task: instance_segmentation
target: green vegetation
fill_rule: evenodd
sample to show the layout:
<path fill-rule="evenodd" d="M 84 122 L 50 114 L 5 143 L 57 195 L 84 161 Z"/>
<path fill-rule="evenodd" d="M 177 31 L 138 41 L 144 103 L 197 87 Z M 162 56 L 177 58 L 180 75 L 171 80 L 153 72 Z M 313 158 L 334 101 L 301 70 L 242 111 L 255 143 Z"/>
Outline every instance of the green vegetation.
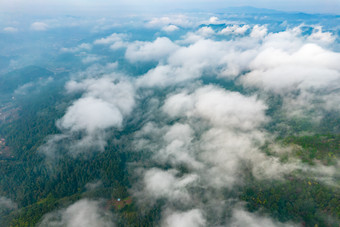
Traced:
<path fill-rule="evenodd" d="M 136 203 L 129 191 L 135 179 L 131 178 L 129 163 L 134 163 L 147 158 L 143 153 L 131 152 L 131 134 L 139 127 L 135 120 L 123 130 L 111 134 L 104 152 L 97 152 L 79 157 L 66 156 L 49 163 L 38 149 L 45 142 L 49 135 L 60 133 L 55 124 L 56 119 L 61 118 L 74 97 L 63 95 L 63 89 L 66 79 L 66 74 L 53 75 L 48 71 L 35 67 L 29 67 L 10 74 L 15 80 L 16 76 L 23 72 L 27 72 L 28 77 L 24 79 L 18 79 L 21 85 L 29 82 L 38 80 L 42 75 L 55 77 L 53 85 L 44 86 L 29 95 L 18 95 L 8 108 L 15 111 L 16 117 L 0 123 L 0 136 L 6 140 L 6 144 L 11 150 L 12 159 L 0 155 L 0 195 L 10 198 L 18 204 L 19 209 L 8 212 L 0 212 L 0 226 L 33 226 L 40 222 L 44 214 L 63 208 L 82 198 L 106 198 L 107 209 L 114 211 L 117 216 L 117 226 L 153 226 L 160 221 L 161 209 L 164 204 L 161 200 L 156 202 L 152 207 L 145 208 Z M 303 223 L 307 226 L 338 226 L 340 218 L 340 189 L 309 177 L 303 178 L 298 174 L 286 176 L 284 181 L 257 180 L 251 177 L 247 180 L 247 184 L 239 188 L 239 198 L 247 203 L 248 211 L 267 211 L 275 218 L 283 222 L 292 221 Z M 271 106 L 267 114 L 274 116 L 275 122 L 269 123 L 268 131 L 281 130 L 282 134 L 278 142 L 285 146 L 295 145 L 291 155 L 308 165 L 315 165 L 319 163 L 333 167 L 340 155 L 340 135 L 335 133 L 335 129 L 331 128 L 324 134 L 302 136 L 298 133 L 294 134 L 289 132 L 305 132 L 316 127 L 309 121 L 305 119 L 285 120 L 277 113 L 281 103 L 279 98 L 271 97 Z M 4 76 L 0 82 L 0 86 L 5 86 L 8 91 L 13 92 L 17 87 Z M 85 188 L 87 183 L 97 181 L 101 180 L 101 186 L 90 190 Z M 235 90 L 242 89 L 227 81 L 223 86 Z M 208 78 L 203 83 L 221 83 Z M 329 118 L 335 121 L 339 117 L 331 114 Z M 285 131 L 282 125 L 292 126 Z M 3 102 L 7 103 L 8 99 L 3 98 Z M 158 95 L 165 95 L 160 90 Z M 321 132 L 327 131 L 319 128 Z"/>
<path fill-rule="evenodd" d="M 244 189 L 240 197 L 243 200 L 247 202 L 247 206 L 250 211 L 255 211 L 261 208 L 268 212 L 270 212 L 272 216 L 283 222 L 286 222 L 292 220 L 298 223 L 303 223 L 307 226 L 338 226 L 338 220 L 340 220 L 340 190 L 325 185 L 312 179 L 302 179 L 292 176 L 288 176 L 286 181 L 254 181 L 246 187 Z"/>

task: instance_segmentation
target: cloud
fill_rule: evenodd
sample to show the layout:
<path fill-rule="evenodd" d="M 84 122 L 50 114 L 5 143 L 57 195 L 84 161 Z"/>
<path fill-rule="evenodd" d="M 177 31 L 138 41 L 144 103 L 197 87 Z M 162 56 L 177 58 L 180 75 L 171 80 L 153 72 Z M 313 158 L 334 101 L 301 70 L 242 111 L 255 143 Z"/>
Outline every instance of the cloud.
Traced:
<path fill-rule="evenodd" d="M 3 31 L 7 33 L 14 33 L 18 32 L 18 29 L 14 27 L 7 27 L 3 28 Z"/>
<path fill-rule="evenodd" d="M 74 53 L 82 51 L 90 51 L 92 49 L 92 45 L 88 43 L 81 43 L 83 44 L 79 44 L 77 47 L 69 48 L 64 48 L 66 47 L 61 48 L 61 52 L 67 52 Z"/>
<path fill-rule="evenodd" d="M 197 115 L 206 119 L 214 125 L 216 126 L 237 128 L 246 130 L 254 128 L 265 122 L 266 118 L 264 113 L 266 106 L 263 102 L 259 101 L 255 96 L 251 97 L 246 97 L 239 93 L 235 92 L 229 92 L 220 88 L 212 86 L 207 86 L 197 89 L 194 93 L 188 96 L 182 93 L 171 96 L 165 101 L 164 107 L 164 111 L 173 117 L 180 116 L 188 116 L 188 117 Z"/>
<path fill-rule="evenodd" d="M 178 172 L 174 170 L 165 171 L 157 168 L 153 168 L 148 170 L 144 173 L 144 183 L 145 187 L 143 192 L 148 195 L 149 198 L 156 198 L 154 199 L 163 198 L 168 198 L 166 199 L 182 202 L 184 203 L 190 201 L 190 197 L 189 193 L 186 189 L 186 187 L 195 183 L 198 179 L 196 175 L 192 174 L 185 175 L 181 177 L 177 177 L 176 175 Z"/>
<path fill-rule="evenodd" d="M 185 44 L 180 46 L 172 52 L 156 67 L 151 69 L 145 74 L 137 79 L 138 86 L 152 87 L 157 86 L 163 87 L 181 83 L 199 78 L 204 75 L 222 77 L 232 79 L 248 69 L 249 62 L 256 56 L 257 50 L 250 48 L 259 45 L 257 41 L 253 41 L 248 38 L 244 38 L 236 41 L 215 41 L 211 39 L 207 39 L 200 35 L 194 34 L 195 38 L 191 40 L 189 46 L 185 41 Z M 186 41 L 188 37 L 185 37 Z M 182 42 L 176 42 L 180 44 Z"/>
<path fill-rule="evenodd" d="M 26 95 L 26 94 L 39 91 L 41 87 L 43 87 L 53 82 L 54 80 L 54 78 L 53 77 L 50 77 L 46 78 L 39 78 L 39 80 L 34 82 L 30 82 L 22 85 L 15 89 L 14 94 L 22 95 Z"/>
<path fill-rule="evenodd" d="M 105 38 L 101 38 L 94 41 L 94 44 L 97 45 L 110 45 L 110 48 L 114 50 L 127 47 L 130 44 L 126 41 L 128 37 L 126 34 L 116 33 L 114 33 L 109 36 Z"/>
<path fill-rule="evenodd" d="M 270 89 L 277 92 L 290 91 L 288 90 L 299 88 L 303 89 L 314 88 L 324 88 L 340 79 L 339 67 L 337 63 L 340 59 L 340 54 L 328 51 L 315 44 L 306 44 L 294 52 L 290 53 L 283 49 L 267 48 L 258 54 L 258 55 L 252 62 L 250 68 L 253 70 L 244 77 L 245 83 L 260 86 L 265 89 Z"/>
<path fill-rule="evenodd" d="M 178 149 L 183 153 L 185 152 L 192 159 L 186 158 L 189 167 L 192 160 L 200 162 L 199 169 L 211 166 L 202 173 L 211 186 L 215 185 L 218 187 L 231 186 L 240 180 L 240 176 L 237 175 L 238 170 L 242 165 L 242 159 L 252 163 L 254 175 L 260 178 L 265 177 L 274 178 L 278 178 L 292 169 L 295 165 L 282 166 L 278 159 L 267 157 L 258 148 L 264 144 L 268 136 L 260 129 L 262 125 L 266 123 L 268 119 L 265 115 L 266 105 L 255 96 L 247 97 L 237 92 L 230 92 L 218 87 L 210 86 L 206 86 L 198 89 L 193 94 L 182 93 L 174 94 L 166 99 L 163 107 L 163 111 L 173 118 L 184 117 L 188 119 L 196 118 L 201 119 L 197 121 L 205 120 L 210 126 L 204 132 L 200 132 L 201 136 L 194 145 L 186 145 L 186 147 L 194 146 L 195 152 L 191 152 L 184 149 Z M 189 137 L 194 133 L 188 131 L 185 137 L 184 134 L 179 141 L 183 140 L 190 144 L 194 139 Z M 170 159 L 178 156 L 171 153 L 168 158 Z M 264 166 L 272 171 L 266 172 L 263 168 Z M 161 148 L 158 152 L 163 155 Z M 201 131 L 203 126 L 198 128 Z M 182 133 L 186 131 L 182 128 Z M 180 158 L 179 161 L 184 162 Z"/>
<path fill-rule="evenodd" d="M 302 164 L 300 160 L 292 158 L 283 163 L 279 160 L 280 154 L 268 156 L 261 148 L 267 143 L 275 143 L 274 136 L 270 135 L 263 127 L 271 120 L 266 115 L 267 106 L 257 95 L 245 95 L 238 92 L 232 92 L 218 86 L 197 84 L 192 87 L 177 88 L 174 92 L 167 95 L 160 108 L 163 113 L 155 112 L 154 121 L 148 121 L 141 130 L 135 134 L 134 143 L 134 150 L 148 152 L 148 160 L 141 164 L 138 174 L 140 180 L 132 192 L 141 203 L 150 204 L 157 200 L 165 201 L 162 216 L 162 224 L 166 226 L 179 225 L 183 222 L 185 226 L 196 225 L 218 225 L 223 217 L 230 211 L 232 215 L 223 223 L 232 226 L 295 226 L 291 223 L 281 223 L 258 213 L 251 213 L 226 201 L 221 201 L 226 191 L 241 187 L 245 182 L 249 173 L 256 179 L 270 179 L 283 180 L 286 175 L 298 170 L 307 176 L 317 177 L 325 182 L 335 178 L 336 167 L 328 168 L 324 166 L 310 166 Z M 276 145 L 271 148 L 277 153 L 291 152 L 291 148 Z M 207 214 L 212 213 L 216 216 L 215 220 L 205 220 L 203 213 Z"/>
<path fill-rule="evenodd" d="M 198 34 L 204 37 L 208 37 L 214 35 L 215 33 L 215 31 L 210 27 L 205 26 L 205 27 L 200 28 L 197 32 Z"/>
<path fill-rule="evenodd" d="M 162 227 L 195 227 L 206 226 L 206 222 L 201 211 L 198 209 L 195 209 L 184 212 L 180 212 L 166 211 L 166 216 L 163 220 L 162 225 Z"/>
<path fill-rule="evenodd" d="M 101 180 L 97 180 L 99 181 L 90 182 L 85 185 L 85 187 L 87 191 L 91 191 L 101 187 L 103 186 L 103 182 Z"/>
<path fill-rule="evenodd" d="M 100 202 L 87 199 L 83 199 L 76 202 L 65 209 L 58 210 L 51 213 L 46 214 L 42 219 L 39 224 L 39 226 L 48 226 L 59 227 L 63 226 L 70 227 L 76 227 L 80 226 L 87 227 L 91 227 L 95 226 L 102 227 L 110 227 L 115 226 L 112 215 L 101 206 Z"/>
<path fill-rule="evenodd" d="M 265 25 L 261 26 L 259 25 L 255 25 L 252 30 L 250 34 L 250 37 L 255 38 L 262 38 L 266 35 L 267 35 L 268 30 L 266 26 Z"/>
<path fill-rule="evenodd" d="M 245 25 L 241 26 L 237 25 L 232 25 L 234 26 L 228 26 L 220 31 L 219 34 L 227 35 L 232 34 L 241 35 L 245 34 L 245 33 L 250 27 L 249 25 Z"/>
<path fill-rule="evenodd" d="M 173 15 L 161 17 L 156 17 L 150 20 L 146 25 L 148 27 L 155 28 L 161 28 L 165 26 L 172 25 L 174 25 L 182 27 L 189 27 L 193 25 L 193 23 L 190 18 L 185 15 L 178 14 L 180 15 Z"/>
<path fill-rule="evenodd" d="M 102 130 L 113 126 L 118 127 L 122 126 L 123 117 L 117 107 L 111 104 L 100 99 L 96 99 L 91 97 L 84 97 L 74 102 L 67 110 L 66 114 L 59 120 L 57 124 L 59 128 L 64 129 L 72 131 L 71 132 L 84 130 L 89 134 L 93 133 L 98 130 Z"/>
<path fill-rule="evenodd" d="M 91 54 L 83 54 L 81 55 L 86 55 L 82 58 L 82 62 L 85 64 L 87 64 L 99 61 L 101 58 L 102 60 L 102 57 L 97 55 Z"/>
<path fill-rule="evenodd" d="M 165 37 L 160 37 L 155 40 L 156 41 L 150 42 L 142 42 L 138 41 L 130 44 L 127 49 L 125 54 L 126 60 L 127 58 L 130 62 L 147 61 L 155 61 L 160 60 L 166 57 L 176 50 L 179 47 L 169 39 Z"/>
<path fill-rule="evenodd" d="M 159 199 L 167 199 L 169 206 L 175 201 L 186 206 L 190 204 L 195 207 L 200 206 L 201 202 L 201 192 L 200 188 L 204 188 L 206 194 L 215 190 L 230 189 L 244 182 L 241 169 L 248 165 L 256 178 L 273 178 L 278 179 L 291 170 L 289 165 L 282 165 L 277 158 L 265 156 L 260 149 L 267 139 L 267 134 L 260 129 L 268 121 L 265 115 L 266 105 L 255 96 L 248 97 L 236 92 L 232 92 L 212 85 L 198 88 L 191 92 L 186 90 L 168 95 L 161 109 L 171 120 L 176 119 L 177 124 L 161 126 L 165 121 L 146 124 L 136 135 L 134 145 L 136 150 L 147 151 L 151 153 L 152 162 L 157 163 L 156 167 L 145 170 L 140 173 L 143 187 L 135 190 L 135 195 L 143 201 L 147 198 L 148 202 Z M 189 172 L 182 175 L 178 170 L 179 166 L 184 167 Z M 160 169 L 159 165 L 167 165 L 167 170 Z M 197 189 L 196 193 L 191 189 Z"/>
<path fill-rule="evenodd" d="M 44 153 L 49 157 L 54 158 L 59 151 L 63 141 L 69 152 L 74 155 L 81 153 L 85 153 L 90 150 L 98 150 L 103 151 L 105 147 L 108 130 L 112 128 L 118 129 L 122 127 L 125 116 L 130 114 L 135 105 L 135 91 L 133 86 L 129 81 L 118 75 L 114 74 L 110 75 L 106 75 L 100 78 L 85 79 L 79 82 L 73 80 L 66 84 L 66 91 L 69 93 L 81 93 L 82 97 L 74 101 L 72 105 L 68 107 L 64 116 L 57 121 L 56 125 L 61 130 L 62 134 L 51 136 L 44 145 L 40 147 L 40 151 Z M 83 135 L 79 138 L 79 133 Z"/>
<path fill-rule="evenodd" d="M 260 214 L 256 213 L 252 213 L 245 211 L 243 208 L 239 207 L 234 209 L 233 208 L 232 215 L 230 226 L 237 227 L 247 226 L 252 227 L 264 227 L 262 226 L 269 227 L 287 227 L 300 226 L 295 224 L 289 223 L 281 223 L 270 218 L 271 217 L 261 216 Z"/>
<path fill-rule="evenodd" d="M 40 31 L 44 31 L 48 29 L 48 25 L 46 23 L 42 22 L 35 22 L 33 23 L 32 23 L 30 27 L 32 29 L 30 30 Z"/>
<path fill-rule="evenodd" d="M 168 26 L 164 26 L 162 29 L 163 31 L 168 32 L 173 32 L 179 30 L 179 27 L 175 25 L 166 25 Z"/>
<path fill-rule="evenodd" d="M 64 151 L 74 155 L 91 151 L 104 150 L 111 132 L 123 130 L 127 119 L 138 123 L 137 132 L 131 130 L 127 136 L 132 150 L 140 153 L 141 161 L 134 164 L 137 179 L 131 190 L 138 201 L 148 208 L 158 201 L 162 203 L 160 223 L 164 226 L 219 226 L 227 223 L 233 226 L 290 226 L 258 213 L 251 213 L 234 204 L 239 201 L 236 194 L 231 203 L 227 195 L 236 191 L 246 183 L 247 178 L 285 180 L 286 175 L 295 172 L 327 182 L 334 183 L 338 166 L 326 167 L 320 164 L 309 166 L 296 158 L 290 158 L 285 162 L 281 161 L 279 151 L 289 153 L 292 149 L 275 144 L 275 133 L 266 131 L 266 127 L 272 120 L 268 114 L 267 94 L 283 96 L 283 109 L 292 114 L 294 107 L 300 110 L 314 102 L 316 98 L 324 101 L 323 108 L 335 108 L 339 106 L 339 54 L 330 48 L 333 38 L 332 34 L 316 27 L 311 34 L 303 34 L 301 26 L 280 32 L 269 32 L 266 25 L 231 25 L 218 32 L 207 26 L 196 27 L 177 40 L 171 40 L 166 37 L 159 37 L 152 41 L 129 41 L 126 35 L 116 33 L 96 40 L 91 44 L 82 44 L 69 51 L 89 51 L 94 44 L 114 49 L 126 47 L 124 58 L 132 65 L 152 61 L 156 65 L 147 72 L 132 78 L 111 73 L 117 69 L 117 62 L 104 66 L 95 64 L 66 84 L 66 92 L 77 96 L 57 123 L 60 134 L 49 137 L 43 149 L 53 155 Z M 94 214 L 100 210 L 98 203 L 88 202 L 76 203 L 68 208 L 45 217 L 43 222 L 65 225 L 79 215 L 83 220 L 87 211 L 81 211 L 80 207 L 95 207 Z M 170 32 L 180 28 L 185 31 L 183 18 L 162 17 L 150 21 L 148 26 Z M 99 186 L 101 181 L 86 184 L 87 191 Z M 267 149 L 277 151 L 270 155 L 265 154 L 263 146 L 274 143 Z M 232 91 L 222 87 L 225 81 L 235 84 Z M 210 23 L 219 23 L 218 18 L 210 18 Z M 220 86 L 214 85 L 216 77 L 221 82 Z M 97 57 L 84 53 L 82 57 Z M 203 82 L 201 77 L 212 79 Z"/>
<path fill-rule="evenodd" d="M 308 36 L 302 36 L 299 27 L 275 34 L 269 34 L 264 40 L 259 52 L 256 56 L 249 64 L 249 73 L 245 74 L 240 80 L 245 86 L 253 86 L 265 91 L 284 95 L 284 110 L 291 115 L 301 115 L 304 110 L 309 110 L 314 109 L 314 113 L 318 114 L 320 109 L 332 110 L 337 110 L 338 105 L 334 105 L 333 99 L 328 97 L 330 93 L 332 97 L 337 97 L 340 78 L 340 69 L 338 63 L 340 60 L 340 54 L 319 45 L 321 39 L 315 40 L 315 32 Z M 331 41 L 328 33 L 326 37 L 327 42 Z"/>
<path fill-rule="evenodd" d="M 218 23 L 218 19 L 219 21 L 218 17 L 212 16 L 214 17 L 210 17 L 209 19 L 209 23 L 213 24 Z"/>
<path fill-rule="evenodd" d="M 308 38 L 309 41 L 321 43 L 321 44 L 324 43 L 329 44 L 334 42 L 336 38 L 331 32 L 323 32 L 323 30 L 322 26 L 315 26 L 312 33 Z"/>
<path fill-rule="evenodd" d="M 0 196 L 0 210 L 12 210 L 17 209 L 18 205 L 17 207 L 17 204 L 10 199 L 2 196 Z"/>

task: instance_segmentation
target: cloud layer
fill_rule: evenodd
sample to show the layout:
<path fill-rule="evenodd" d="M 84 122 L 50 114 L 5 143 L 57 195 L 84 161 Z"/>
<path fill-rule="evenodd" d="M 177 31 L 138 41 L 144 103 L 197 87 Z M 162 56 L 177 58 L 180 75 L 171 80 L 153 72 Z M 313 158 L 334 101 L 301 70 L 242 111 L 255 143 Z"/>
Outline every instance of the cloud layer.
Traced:
<path fill-rule="evenodd" d="M 147 158 L 133 164 L 132 172 L 137 180 L 133 184 L 131 192 L 140 206 L 151 207 L 158 201 L 162 201 L 160 224 L 164 226 L 294 226 L 294 223 L 281 223 L 261 213 L 251 213 L 235 198 L 227 196 L 246 184 L 249 177 L 255 180 L 269 179 L 285 180 L 286 175 L 298 172 L 332 185 L 340 165 L 326 166 L 320 163 L 310 166 L 294 156 L 283 162 L 280 155 L 287 155 L 294 149 L 277 144 L 275 132 L 271 131 L 267 127 L 277 116 L 270 115 L 271 104 L 268 97 L 278 97 L 282 103 L 275 111 L 283 120 L 307 116 L 313 120 L 322 118 L 327 111 L 339 111 L 340 83 L 340 54 L 332 47 L 337 37 L 319 26 L 309 26 L 310 33 L 304 31 L 305 25 L 290 27 L 278 32 L 272 32 L 269 25 L 259 24 L 224 24 L 218 28 L 212 25 L 223 23 L 216 17 L 212 17 L 200 26 L 189 29 L 194 23 L 184 16 L 178 15 L 171 17 L 153 18 L 144 25 L 147 29 L 159 29 L 160 34 L 169 34 L 187 28 L 186 34 L 172 38 L 163 36 L 141 41 L 129 41 L 129 35 L 117 33 L 94 40 L 93 44 L 83 43 L 75 47 L 62 50 L 73 54 L 83 51 L 91 52 L 99 46 L 112 52 L 122 51 L 123 70 L 139 64 L 154 64 L 145 70 L 131 72 L 131 77 L 114 72 L 109 74 L 106 70 L 117 71 L 121 65 L 89 67 L 87 72 L 66 84 L 66 93 L 79 95 L 66 110 L 65 115 L 56 122 L 61 133 L 50 137 L 42 149 L 47 154 L 58 153 L 62 142 L 67 141 L 63 148 L 72 154 L 78 155 L 89 150 L 104 150 L 111 131 L 124 129 L 128 117 L 138 125 L 128 135 L 132 151 L 147 154 Z M 98 202 L 82 200 L 59 212 L 57 220 L 47 215 L 41 223 L 53 223 L 57 226 L 83 222 L 85 226 L 97 222 L 106 227 L 106 215 L 98 214 Z M 314 111 L 315 115 L 305 115 Z M 264 151 L 265 146 L 271 155 Z"/>
<path fill-rule="evenodd" d="M 76 227 L 80 226 L 87 227 L 91 227 L 95 226 L 102 227 L 110 227 L 115 226 L 112 215 L 108 212 L 102 207 L 100 206 L 100 202 L 86 199 L 83 199 L 76 202 L 65 209 L 59 210 L 45 215 L 39 225 L 41 227 L 45 226 L 62 227 L 60 226 L 72 227 Z"/>

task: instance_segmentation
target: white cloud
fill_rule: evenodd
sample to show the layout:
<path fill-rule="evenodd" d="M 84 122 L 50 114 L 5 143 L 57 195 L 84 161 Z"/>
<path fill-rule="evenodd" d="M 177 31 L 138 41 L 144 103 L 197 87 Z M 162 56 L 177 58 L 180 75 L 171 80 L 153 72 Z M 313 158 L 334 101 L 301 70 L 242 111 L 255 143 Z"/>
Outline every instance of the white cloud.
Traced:
<path fill-rule="evenodd" d="M 92 49 L 92 45 L 88 43 L 83 43 L 81 44 L 80 44 L 76 47 L 68 48 L 64 48 L 66 47 L 61 48 L 61 52 L 67 52 L 74 53 L 82 51 L 90 51 Z"/>
<path fill-rule="evenodd" d="M 205 26 L 205 27 L 200 28 L 197 32 L 198 34 L 204 37 L 208 37 L 214 35 L 215 33 L 215 31 L 210 27 Z"/>
<path fill-rule="evenodd" d="M 91 54 L 84 54 L 84 58 L 83 56 L 82 61 L 85 64 L 87 64 L 99 61 L 102 57 L 97 55 Z"/>
<path fill-rule="evenodd" d="M 169 32 L 173 32 L 179 30 L 179 27 L 175 25 L 171 25 L 173 24 L 165 26 L 161 29 L 164 31 Z"/>
<path fill-rule="evenodd" d="M 3 31 L 7 33 L 14 33 L 18 32 L 18 29 L 14 27 L 7 27 L 3 28 Z"/>
<path fill-rule="evenodd" d="M 57 121 L 57 126 L 62 132 L 62 134 L 53 136 L 39 149 L 49 157 L 53 158 L 57 156 L 60 149 L 57 149 L 63 141 L 71 139 L 72 142 L 65 143 L 68 148 L 67 150 L 73 155 L 77 155 L 85 152 L 98 150 L 103 151 L 106 145 L 107 133 L 108 129 L 113 128 L 119 128 L 123 126 L 124 117 L 130 114 L 135 104 L 135 90 L 131 83 L 119 75 L 114 74 L 110 75 L 106 75 L 100 78 L 86 79 L 80 82 L 70 81 L 66 86 L 67 92 L 72 93 L 74 92 L 83 93 L 82 97 L 75 101 L 66 111 L 65 115 Z M 82 138 L 73 138 L 73 135 L 83 133 Z"/>
<path fill-rule="evenodd" d="M 110 48 L 114 50 L 121 49 L 121 48 L 125 48 L 130 44 L 126 41 L 128 37 L 126 34 L 120 33 L 114 33 L 109 36 L 104 38 L 101 38 L 94 41 L 94 44 L 97 45 L 110 45 Z"/>
<path fill-rule="evenodd" d="M 182 15 L 181 14 L 177 15 L 173 15 L 156 18 L 151 19 L 147 24 L 146 26 L 149 27 L 156 27 L 161 28 L 165 26 L 172 25 L 174 25 L 182 27 L 188 27 L 192 25 L 193 23 L 190 18 L 189 19 L 186 15 Z"/>
<path fill-rule="evenodd" d="M 44 215 L 44 216 L 39 224 L 40 227 L 47 226 L 60 227 L 64 226 L 69 227 L 76 227 L 80 226 L 85 227 L 94 227 L 92 226 L 101 227 L 110 227 L 115 226 L 112 220 L 113 220 L 112 215 L 101 206 L 100 202 L 95 201 L 86 199 L 83 199 L 76 202 L 65 209 L 60 210 Z"/>
<path fill-rule="evenodd" d="M 86 130 L 89 134 L 93 133 L 98 130 L 102 130 L 113 126 L 118 127 L 122 126 L 123 117 L 117 107 L 111 104 L 100 99 L 89 97 L 84 97 L 74 102 L 72 106 L 68 108 L 66 113 L 63 118 L 58 121 L 58 127 L 72 131 L 77 131 Z"/>
<path fill-rule="evenodd" d="M 68 108 L 66 114 L 58 122 L 58 126 L 62 129 L 69 130 L 73 132 L 85 130 L 88 134 L 92 134 L 98 131 L 104 130 L 111 127 L 121 127 L 123 122 L 123 116 L 128 115 L 132 110 L 135 103 L 134 98 L 134 90 L 131 84 L 125 81 L 115 82 L 113 78 L 108 77 L 104 77 L 99 79 L 89 79 L 79 82 L 71 81 L 66 86 L 67 91 L 70 92 L 85 91 L 83 97 L 74 102 L 73 105 Z"/>
<path fill-rule="evenodd" d="M 152 69 L 143 76 L 138 78 L 137 84 L 140 86 L 152 87 L 153 86 L 160 86 L 162 87 L 172 85 L 199 78 L 205 73 L 211 76 L 226 77 L 232 79 L 248 68 L 249 63 L 256 55 L 257 51 L 253 49 L 249 48 L 249 46 L 258 45 L 257 42 L 254 43 L 248 39 L 235 41 L 214 41 L 210 39 L 206 39 L 201 36 L 195 35 L 197 39 L 192 44 L 180 46 L 168 56 L 169 57 L 160 63 L 157 67 Z"/>
<path fill-rule="evenodd" d="M 259 147 L 265 143 L 267 135 L 263 131 L 259 130 L 262 124 L 267 123 L 267 118 L 265 115 L 266 105 L 254 96 L 248 97 L 236 92 L 230 92 L 218 87 L 210 86 L 205 86 L 190 94 L 184 92 L 172 95 L 166 99 L 162 110 L 173 118 L 186 117 L 190 123 L 190 119 L 198 118 L 200 123 L 204 125 L 204 120 L 211 125 L 205 132 L 200 132 L 201 136 L 193 146 L 190 131 L 181 129 L 182 133 L 187 131 L 187 136 L 181 136 L 182 139 L 177 139 L 177 143 L 183 141 L 177 149 L 183 153 L 182 156 L 176 155 L 169 147 L 171 143 L 165 148 L 166 152 L 169 148 L 171 152 L 166 156 L 164 150 L 158 149 L 156 157 L 157 161 L 161 157 L 168 157 L 168 161 L 178 157 L 178 162 L 182 163 L 186 160 L 189 160 L 186 165 L 191 166 L 190 162 L 202 162 L 195 165 L 200 172 L 202 168 L 210 167 L 201 173 L 203 178 L 210 182 L 209 185 L 219 187 L 231 187 L 240 181 L 240 177 L 237 173 L 242 165 L 242 159 L 252 163 L 253 167 L 254 175 L 258 177 L 280 178 L 282 174 L 292 170 L 293 165 L 282 166 L 277 159 L 268 157 L 259 150 Z M 194 152 L 182 148 L 184 143 L 189 143 L 188 147 L 194 147 Z M 263 170 L 263 166 L 271 170 L 267 172 Z M 190 158 L 183 159 L 184 154 L 188 155 Z M 207 128 L 202 126 L 197 129 Z"/>
<path fill-rule="evenodd" d="M 206 226 L 206 222 L 201 211 L 198 209 L 195 209 L 184 212 L 178 212 L 170 211 L 170 210 L 166 212 L 166 216 L 163 220 L 162 225 L 162 227 L 200 227 Z"/>
<path fill-rule="evenodd" d="M 259 26 L 261 25 L 255 25 L 252 30 L 251 35 L 250 33 L 250 37 L 255 38 L 262 38 L 267 35 L 268 30 L 266 26 L 265 25 Z"/>
<path fill-rule="evenodd" d="M 68 93 L 77 92 L 84 92 L 84 97 L 91 97 L 102 100 L 112 105 L 116 106 L 123 115 L 127 115 L 130 114 L 135 104 L 135 90 L 131 82 L 123 77 L 121 77 L 118 75 L 107 75 L 100 78 L 86 79 L 80 82 L 71 81 L 66 84 L 66 89 Z"/>
<path fill-rule="evenodd" d="M 132 62 L 145 61 L 161 61 L 161 59 L 165 58 L 173 52 L 179 47 L 169 39 L 165 37 L 160 37 L 155 40 L 156 41 L 150 42 L 142 42 L 138 41 L 130 44 L 129 45 L 126 51 L 125 56 L 128 60 Z"/>
<path fill-rule="evenodd" d="M 220 31 L 219 33 L 225 35 L 233 34 L 242 35 L 251 27 L 248 25 L 238 26 L 240 25 L 234 25 L 232 26 L 228 26 Z"/>
<path fill-rule="evenodd" d="M 316 26 L 313 31 L 311 35 L 307 39 L 313 42 L 318 42 L 322 44 L 323 43 L 329 44 L 334 42 L 336 38 L 331 32 L 325 32 L 321 31 L 323 30 L 322 26 Z"/>
<path fill-rule="evenodd" d="M 291 115 L 301 115 L 304 110 L 309 110 L 314 108 L 314 112 L 320 108 L 330 109 L 338 109 L 332 99 L 327 99 L 328 94 L 332 93 L 332 97 L 336 97 L 338 93 L 337 91 L 340 78 L 340 68 L 338 63 L 340 60 L 340 54 L 319 45 L 320 41 L 313 38 L 313 44 L 311 36 L 303 37 L 299 28 L 295 28 L 280 33 L 270 34 L 264 38 L 264 42 L 257 55 L 249 64 L 249 72 L 239 80 L 246 86 L 254 86 L 260 88 L 265 91 L 268 91 L 280 94 L 284 94 L 284 110 Z M 330 41 L 328 35 L 326 35 L 327 42 Z M 299 91 L 298 96 L 295 91 Z"/>
<path fill-rule="evenodd" d="M 185 175 L 181 177 L 176 177 L 177 171 L 173 170 L 165 171 L 157 168 L 153 168 L 148 170 L 144 173 L 144 177 L 145 193 L 152 197 L 157 199 L 160 198 L 166 198 L 170 200 L 179 201 L 185 203 L 190 201 L 190 195 L 186 188 L 188 186 L 193 184 L 197 181 L 198 177 L 196 175 L 192 174 Z"/>
<path fill-rule="evenodd" d="M 245 78 L 245 82 L 253 85 L 261 86 L 265 89 L 271 89 L 277 91 L 289 91 L 290 89 L 303 88 L 319 88 L 326 87 L 340 79 L 340 68 L 337 63 L 340 59 L 340 54 L 328 51 L 314 44 L 306 44 L 291 54 L 284 50 L 280 49 L 269 48 L 261 51 L 251 64 L 251 69 L 253 69 Z"/>
<path fill-rule="evenodd" d="M 48 25 L 46 23 L 42 22 L 36 22 L 32 23 L 30 27 L 32 30 L 39 31 L 44 31 L 48 29 Z"/>
<path fill-rule="evenodd" d="M 195 93 L 188 95 L 184 93 L 180 93 L 170 97 L 165 101 L 164 108 L 165 112 L 174 117 L 183 115 L 188 117 L 196 115 L 206 119 L 214 125 L 224 127 L 234 127 L 245 130 L 251 129 L 256 127 L 260 124 L 266 122 L 266 118 L 264 112 L 266 109 L 266 105 L 255 97 L 246 97 L 236 92 L 229 92 L 220 88 L 212 86 L 206 86 L 195 91 Z"/>
<path fill-rule="evenodd" d="M 218 23 L 218 19 L 219 21 L 218 17 L 212 16 L 214 17 L 210 17 L 209 19 L 209 23 L 213 24 Z"/>
<path fill-rule="evenodd" d="M 300 226 L 295 224 L 289 223 L 281 223 L 270 218 L 271 217 L 261 216 L 260 214 L 256 213 L 251 213 L 246 211 L 242 208 L 235 208 L 232 213 L 232 217 L 230 226 L 235 227 L 241 227 L 245 226 L 254 227 L 287 227 Z"/>

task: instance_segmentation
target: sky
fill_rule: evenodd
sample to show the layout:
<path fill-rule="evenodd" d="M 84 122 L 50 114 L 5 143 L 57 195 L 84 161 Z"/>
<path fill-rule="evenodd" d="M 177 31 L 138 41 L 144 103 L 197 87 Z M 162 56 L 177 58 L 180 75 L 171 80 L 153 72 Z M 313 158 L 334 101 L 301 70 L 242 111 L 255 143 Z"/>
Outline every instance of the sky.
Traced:
<path fill-rule="evenodd" d="M 53 0 L 49 1 L 37 0 L 30 1 L 20 0 L 0 0 L 0 11 L 11 13 L 15 12 L 19 13 L 36 14 L 82 13 L 105 14 L 116 14 L 123 11 L 124 12 L 166 12 L 180 10 L 197 10 L 220 11 L 222 8 L 244 6 L 249 6 L 287 11 L 296 11 L 310 13 L 325 13 L 340 14 L 340 0 L 284 0 L 237 0 L 213 0 L 209 1 L 203 0 L 148 0 L 144 1 L 130 0 L 121 1 L 95 0 L 74 0 L 70 1 L 64 0 Z"/>

